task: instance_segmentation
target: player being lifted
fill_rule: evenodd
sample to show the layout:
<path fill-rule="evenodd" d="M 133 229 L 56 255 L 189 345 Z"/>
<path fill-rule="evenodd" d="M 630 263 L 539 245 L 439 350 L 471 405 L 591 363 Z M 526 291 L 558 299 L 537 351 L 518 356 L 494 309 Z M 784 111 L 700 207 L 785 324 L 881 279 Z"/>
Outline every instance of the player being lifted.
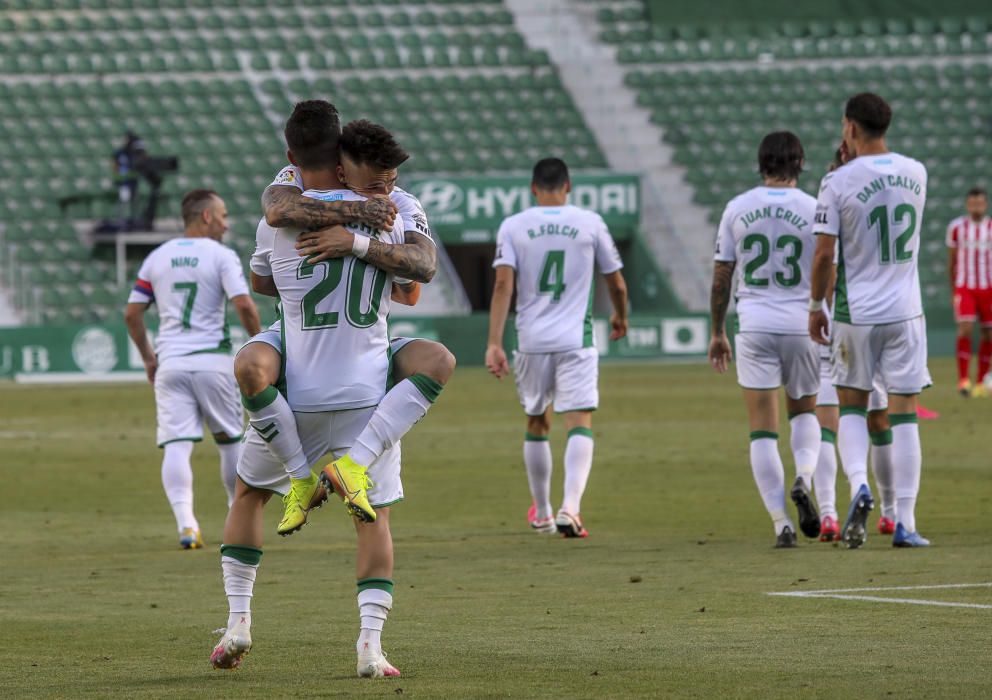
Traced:
<path fill-rule="evenodd" d="M 152 251 L 141 266 L 124 313 L 130 336 L 142 356 L 149 381 L 154 384 L 158 427 L 157 442 L 163 450 L 162 481 L 179 529 L 181 547 L 192 550 L 204 546 L 193 508 L 193 478 L 190 460 L 194 443 L 202 440 L 204 419 L 219 449 L 221 474 L 230 504 L 233 498 L 243 424 L 243 415 L 232 373 L 231 345 L 226 316 L 226 301 L 230 299 L 247 333 L 254 334 L 259 330 L 259 314 L 250 296 L 238 256 L 220 242 L 228 227 L 225 203 L 214 191 L 200 189 L 185 194 L 181 206 L 186 236 L 168 241 Z M 150 304 L 157 304 L 160 322 L 155 351 L 149 343 L 143 317 Z"/>
<path fill-rule="evenodd" d="M 289 191 L 278 195 L 281 221 L 299 221 L 298 229 L 310 224 L 318 216 L 368 215 L 356 206 L 390 196 L 405 230 L 402 254 L 371 244 L 365 260 L 382 269 L 411 279 L 396 278 L 391 297 L 400 303 L 415 304 L 419 295 L 419 282 L 429 282 L 436 270 L 436 250 L 423 208 L 415 197 L 395 186 L 398 168 L 408 157 L 385 128 L 361 119 L 347 124 L 341 133 L 338 177 L 354 192 L 372 198 L 363 203 L 343 200 L 325 202 L 302 196 L 303 179 L 299 168 L 292 164 L 280 172 L 262 199 L 270 200 L 269 191 Z M 235 370 L 252 426 L 264 430 L 271 451 L 287 468 L 293 487 L 284 500 L 284 516 L 276 530 L 280 535 L 291 535 L 306 523 L 309 510 L 324 498 L 304 455 L 289 405 L 277 390 L 281 359 L 281 333 L 277 324 L 254 338 L 237 354 Z M 390 343 L 394 384 L 343 461 L 347 468 L 364 468 L 403 436 L 428 411 L 454 370 L 455 358 L 442 344 L 422 339 L 396 338 Z M 314 262 L 351 255 L 356 237 L 342 226 L 302 233 L 296 248 Z M 256 292 L 276 296 L 265 242 L 260 240 L 252 260 L 252 285 Z M 269 224 L 261 223 L 258 232 L 264 234 Z M 310 204 L 321 205 L 315 214 Z"/>
<path fill-rule="evenodd" d="M 983 383 L 992 359 L 992 220 L 987 216 L 988 202 L 986 191 L 980 188 L 974 188 L 968 191 L 966 198 L 966 215 L 954 219 L 947 228 L 946 242 L 949 249 L 949 276 L 952 289 L 955 319 L 958 325 L 957 344 L 958 376 L 958 390 L 963 396 L 988 397 L 988 391 Z M 969 367 L 971 360 L 974 325 L 976 321 L 980 324 L 980 340 L 976 381 L 972 388 L 969 378 Z"/>
<path fill-rule="evenodd" d="M 547 158 L 535 164 L 531 188 L 538 205 L 505 219 L 498 232 L 486 364 L 490 372 L 500 379 L 510 371 L 503 345 L 504 329 L 516 280 L 518 349 L 514 355 L 514 371 L 518 393 L 528 419 L 523 452 L 533 503 L 529 524 L 538 532 L 560 532 L 567 537 L 587 537 L 580 515 L 581 501 L 592 466 L 593 452 L 592 413 L 598 406 L 598 352 L 594 345 L 591 313 L 595 269 L 604 276 L 613 308 L 610 340 L 624 338 L 628 326 L 627 293 L 620 257 L 603 219 L 598 214 L 566 204 L 571 185 L 567 165 L 558 158 Z M 564 497 L 558 513 L 553 517 L 550 500 L 552 458 L 549 440 L 551 403 L 557 413 L 564 413 L 566 433 Z"/>
<path fill-rule="evenodd" d="M 875 503 L 867 482 L 869 439 L 866 414 L 874 377 L 879 374 L 888 394 L 892 439 L 893 484 L 896 500 L 894 546 L 925 546 L 930 543 L 916 532 L 915 511 L 922 461 L 916 409 L 918 394 L 930 383 L 926 365 L 927 343 L 917 266 L 922 215 L 926 195 L 927 173 L 922 163 L 889 151 L 884 138 L 892 117 L 889 105 L 878 94 L 860 93 L 847 100 L 843 121 L 843 140 L 852 160 L 823 179 L 818 199 L 815 232 L 819 236 L 814 257 L 808 332 L 817 343 L 832 343 L 833 380 L 838 389 L 840 412 L 838 439 L 842 465 L 851 487 L 852 501 L 840 536 L 850 549 L 860 547 L 866 539 L 866 520 Z M 836 243 L 837 273 L 832 334 L 822 305 L 834 263 Z"/>
<path fill-rule="evenodd" d="M 743 390 L 750 426 L 750 461 L 756 484 L 774 524 L 777 548 L 796 547 L 796 529 L 786 510 L 785 474 L 778 446 L 778 388 L 784 385 L 790 426 L 790 439 L 797 475 L 789 493 L 798 510 L 800 528 L 808 538 L 820 535 L 820 520 L 809 493 L 820 450 L 821 433 L 815 412 L 818 385 L 818 351 L 807 335 L 806 308 L 814 243 L 813 222 L 816 201 L 796 187 L 805 160 L 802 145 L 795 135 L 787 131 L 768 133 L 758 148 L 758 166 L 764 183 L 729 201 L 718 229 L 711 300 L 712 334 L 708 356 L 716 372 L 726 372 L 732 353 L 724 325 L 735 271 L 737 275 L 737 308 L 739 331 L 735 338 L 738 381 Z"/>
<path fill-rule="evenodd" d="M 424 274 L 423 263 L 404 241 L 403 226 L 398 220 L 389 231 L 374 230 L 364 225 L 349 225 L 356 253 L 317 263 L 301 257 L 296 247 L 298 231 L 269 229 L 268 259 L 274 282 L 283 304 L 282 334 L 286 392 L 307 462 L 312 465 L 327 452 L 339 458 L 351 448 L 385 393 L 389 368 L 389 343 L 386 326 L 393 275 L 366 262 L 373 247 L 385 259 Z M 227 630 L 210 657 L 216 668 L 236 668 L 251 646 L 250 600 L 262 551 L 262 511 L 272 492 L 287 494 L 292 487 L 282 461 L 273 455 L 260 431 L 249 432 L 238 468 L 237 492 L 225 526 L 222 565 L 230 612 Z M 392 603 L 393 550 L 389 524 L 389 506 L 403 498 L 399 445 L 392 446 L 369 466 L 368 500 L 378 516 L 367 521 L 356 512 L 358 594 L 361 628 L 357 646 L 359 676 L 400 675 L 383 655 L 379 638 Z M 342 188 L 337 173 L 339 125 L 336 109 L 325 101 L 299 102 L 286 125 L 286 138 L 293 162 L 298 165 L 309 196 L 330 200 L 357 201 L 361 196 Z"/>

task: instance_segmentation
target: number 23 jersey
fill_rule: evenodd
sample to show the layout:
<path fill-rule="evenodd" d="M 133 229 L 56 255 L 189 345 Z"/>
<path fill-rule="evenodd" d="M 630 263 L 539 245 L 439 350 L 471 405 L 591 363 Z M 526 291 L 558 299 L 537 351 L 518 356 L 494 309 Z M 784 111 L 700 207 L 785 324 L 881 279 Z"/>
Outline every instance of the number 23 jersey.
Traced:
<path fill-rule="evenodd" d="M 262 219 L 257 232 L 257 247 L 251 268 L 258 274 L 265 273 L 265 254 L 281 299 L 287 400 L 294 411 L 311 412 L 346 410 L 377 405 L 385 393 L 389 369 L 389 343 L 387 325 L 393 276 L 351 255 L 311 264 L 298 255 L 295 245 L 299 231 L 294 229 L 272 229 Z M 349 224 L 346 228 L 357 236 L 366 236 L 391 244 L 404 243 L 403 225 L 398 217 L 392 231 L 375 231 L 362 224 Z M 327 201 L 360 201 L 366 199 L 349 190 L 318 191 L 310 190 L 303 195 Z"/>
<path fill-rule="evenodd" d="M 815 233 L 838 237 L 837 276 L 834 310 L 835 320 L 855 325 L 874 325 L 900 322 L 921 316 L 923 312 L 918 271 L 921 226 L 927 187 L 927 171 L 919 161 L 894 153 L 858 157 L 823 178 L 821 184 L 816 213 Z"/>
<path fill-rule="evenodd" d="M 751 189 L 732 199 L 725 208 L 719 225 L 714 258 L 717 262 L 736 262 L 736 306 L 740 331 L 805 336 L 808 332 L 808 302 L 810 295 L 810 280 L 815 240 L 812 229 L 817 200 L 797 188 L 774 188 L 762 186 Z"/>

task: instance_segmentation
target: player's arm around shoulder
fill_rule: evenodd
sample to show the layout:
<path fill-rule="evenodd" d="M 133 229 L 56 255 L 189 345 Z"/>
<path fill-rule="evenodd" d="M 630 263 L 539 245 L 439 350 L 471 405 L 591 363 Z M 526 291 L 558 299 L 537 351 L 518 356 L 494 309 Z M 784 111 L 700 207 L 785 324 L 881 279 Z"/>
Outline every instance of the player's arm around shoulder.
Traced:
<path fill-rule="evenodd" d="M 396 206 L 386 196 L 375 196 L 363 201 L 341 201 L 327 202 L 303 196 L 304 187 L 301 173 L 296 166 L 291 165 L 283 168 L 262 194 L 261 202 L 266 223 L 275 228 L 319 229 L 342 224 L 361 222 L 378 229 L 387 229 L 392 226 L 396 216 Z"/>

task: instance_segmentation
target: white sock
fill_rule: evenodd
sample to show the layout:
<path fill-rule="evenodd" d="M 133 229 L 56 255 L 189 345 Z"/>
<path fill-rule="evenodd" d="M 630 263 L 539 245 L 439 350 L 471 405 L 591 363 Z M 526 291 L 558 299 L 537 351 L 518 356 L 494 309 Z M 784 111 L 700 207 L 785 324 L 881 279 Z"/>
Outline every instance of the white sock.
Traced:
<path fill-rule="evenodd" d="M 783 464 L 778 450 L 777 433 L 766 431 L 755 431 L 751 433 L 750 458 L 753 476 L 766 508 L 775 525 L 776 534 L 780 534 L 786 526 L 796 530 L 786 511 L 786 497 Z"/>
<path fill-rule="evenodd" d="M 223 484 L 227 494 L 227 504 L 229 508 L 233 502 L 237 475 L 237 465 L 241 454 L 242 444 L 239 440 L 235 442 L 217 445 L 220 455 L 220 473 Z"/>
<path fill-rule="evenodd" d="M 392 595 L 385 590 L 374 588 L 369 588 L 358 593 L 358 600 L 361 630 L 356 646 L 356 650 L 360 655 L 364 652 L 381 653 L 381 634 L 389 612 L 392 606 Z"/>
<path fill-rule="evenodd" d="M 356 439 L 348 454 L 357 463 L 364 466 L 371 466 L 383 452 L 391 447 L 397 442 L 424 416 L 443 389 L 443 385 L 421 374 L 417 374 L 400 382 L 387 392 L 371 416 L 366 427 Z"/>
<path fill-rule="evenodd" d="M 581 511 L 581 500 L 585 490 L 592 467 L 594 447 L 594 441 L 591 430 L 579 427 L 569 431 L 564 457 L 565 478 L 564 483 L 564 494 L 562 504 L 562 510 L 573 515 L 579 515 Z"/>
<path fill-rule="evenodd" d="M 920 484 L 922 461 L 922 453 L 916 414 L 890 414 L 893 434 L 892 454 L 894 485 L 896 501 L 896 520 L 909 532 L 916 532 L 915 513 L 915 506 Z"/>
<path fill-rule="evenodd" d="M 523 444 L 523 456 L 532 498 L 536 508 L 536 518 L 541 519 L 551 518 L 552 514 L 552 509 L 550 501 L 550 491 L 553 466 L 552 455 L 548 438 L 533 436 L 528 433 Z"/>
<path fill-rule="evenodd" d="M 251 626 L 251 599 L 253 595 L 253 588 L 261 555 L 261 550 L 251 547 L 225 545 L 221 547 L 222 556 L 221 560 L 225 590 L 229 603 L 228 631 L 240 623 Z M 256 563 L 247 563 L 240 559 L 245 559 Z"/>
<path fill-rule="evenodd" d="M 161 472 L 163 486 L 173 511 L 179 532 L 186 528 L 199 529 L 199 525 L 193 513 L 193 477 L 190 460 L 193 449 L 193 441 L 184 440 L 168 443 L 163 446 L 163 458 Z"/>
<path fill-rule="evenodd" d="M 849 482 L 852 500 L 862 485 L 867 487 L 867 463 L 869 448 L 866 413 L 862 412 L 845 413 L 842 407 L 839 426 L 838 443 L 842 467 Z"/>
<path fill-rule="evenodd" d="M 831 430 L 823 429 L 817 466 L 813 476 L 814 489 L 821 516 L 831 516 L 837 519 L 836 500 L 836 479 L 837 471 L 836 448 L 836 434 Z"/>
<path fill-rule="evenodd" d="M 872 442 L 870 450 L 871 462 L 879 497 L 881 516 L 891 519 L 895 519 L 895 492 L 893 480 L 892 444 L 893 436 L 891 429 L 877 433 L 872 433 L 870 437 Z"/>
<path fill-rule="evenodd" d="M 797 476 L 801 477 L 808 489 L 813 489 L 812 478 L 815 472 L 818 461 L 821 435 L 819 423 L 814 412 L 807 412 L 796 415 L 790 419 L 790 445 L 794 458 Z"/>
<path fill-rule="evenodd" d="M 271 454 L 283 464 L 288 474 L 293 478 L 307 478 L 311 472 L 299 436 L 295 416 L 287 401 L 274 386 L 269 386 L 261 393 L 252 397 L 242 396 L 242 402 L 248 412 L 250 425 L 267 444 Z"/>

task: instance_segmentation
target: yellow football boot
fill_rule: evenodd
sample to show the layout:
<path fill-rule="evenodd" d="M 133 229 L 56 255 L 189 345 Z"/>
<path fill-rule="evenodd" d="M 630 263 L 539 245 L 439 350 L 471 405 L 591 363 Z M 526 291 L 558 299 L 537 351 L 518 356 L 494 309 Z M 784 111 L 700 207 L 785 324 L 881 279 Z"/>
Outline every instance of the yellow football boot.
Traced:
<path fill-rule="evenodd" d="M 182 549 L 199 549 L 204 547 L 204 543 L 200 531 L 192 528 L 184 528 L 180 535 L 180 545 Z"/>
<path fill-rule="evenodd" d="M 316 475 L 311 472 L 308 478 L 302 479 L 291 478 L 291 490 L 283 497 L 284 509 L 284 515 L 277 527 L 277 533 L 282 536 L 287 536 L 301 529 L 307 522 L 309 511 L 319 507 L 326 501 L 327 493 L 319 481 Z"/>
<path fill-rule="evenodd" d="M 328 492 L 332 491 L 342 498 L 349 512 L 363 522 L 375 522 L 376 514 L 369 502 L 367 492 L 373 485 L 367 474 L 367 468 L 357 463 L 347 455 L 332 462 L 323 469 L 319 477 L 321 483 Z"/>

